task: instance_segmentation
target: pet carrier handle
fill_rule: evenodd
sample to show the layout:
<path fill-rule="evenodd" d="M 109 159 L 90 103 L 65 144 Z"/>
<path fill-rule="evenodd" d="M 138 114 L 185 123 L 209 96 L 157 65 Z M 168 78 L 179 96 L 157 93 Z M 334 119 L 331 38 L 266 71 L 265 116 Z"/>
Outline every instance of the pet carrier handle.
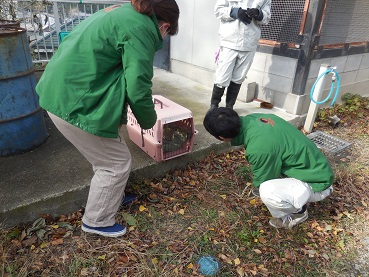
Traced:
<path fill-rule="evenodd" d="M 154 104 L 155 104 L 159 103 L 161 107 L 162 110 L 163 108 L 163 102 L 155 98 L 154 99 Z"/>
<path fill-rule="evenodd" d="M 141 127 L 142 144 L 142 148 L 143 147 L 145 146 L 144 139 L 144 131 Z"/>
<path fill-rule="evenodd" d="M 154 105 L 158 103 L 160 104 L 161 109 L 163 109 L 163 102 L 155 98 L 154 99 Z M 141 127 L 142 146 L 143 147 L 145 146 L 144 137 L 144 131 Z"/>

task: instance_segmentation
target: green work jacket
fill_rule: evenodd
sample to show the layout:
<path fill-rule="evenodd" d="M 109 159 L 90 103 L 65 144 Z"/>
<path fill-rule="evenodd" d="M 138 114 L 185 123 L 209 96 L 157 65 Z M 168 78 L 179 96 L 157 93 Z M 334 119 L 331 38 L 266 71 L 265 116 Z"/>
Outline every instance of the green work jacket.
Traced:
<path fill-rule="evenodd" d="M 233 146 L 245 145 L 245 157 L 251 165 L 254 178 L 254 186 L 259 187 L 261 183 L 265 181 L 282 177 L 288 177 L 297 179 L 306 182 L 312 187 L 313 191 L 323 191 L 334 183 L 334 174 L 328 161 L 323 154 L 312 141 L 296 128 L 289 123 L 275 115 L 269 114 L 258 114 L 256 113 L 245 116 L 241 116 L 241 130 L 238 136 L 234 138 L 231 142 Z"/>
<path fill-rule="evenodd" d="M 36 88 L 41 107 L 75 126 L 92 134 L 103 137 L 114 138 L 118 136 L 118 125 L 127 123 L 127 104 L 131 109 L 142 129 L 152 128 L 157 119 L 152 98 L 153 63 L 155 52 L 163 47 L 163 42 L 155 15 L 151 17 L 136 12 L 128 2 L 127 4 L 113 6 L 100 11 L 85 19 L 68 35 L 64 39 L 59 48 L 48 64 Z"/>

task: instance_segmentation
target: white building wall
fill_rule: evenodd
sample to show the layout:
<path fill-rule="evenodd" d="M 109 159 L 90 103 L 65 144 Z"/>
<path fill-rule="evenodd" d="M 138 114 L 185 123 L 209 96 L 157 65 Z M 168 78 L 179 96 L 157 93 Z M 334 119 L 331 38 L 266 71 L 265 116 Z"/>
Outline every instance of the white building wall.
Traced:
<path fill-rule="evenodd" d="M 200 1 L 190 0 L 177 0 L 180 10 L 179 29 L 179 33 L 175 36 L 171 38 L 171 71 L 210 87 L 213 82 L 215 65 L 214 63 L 215 53 L 219 46 L 218 35 L 219 22 L 214 15 L 214 0 L 204 0 Z"/>

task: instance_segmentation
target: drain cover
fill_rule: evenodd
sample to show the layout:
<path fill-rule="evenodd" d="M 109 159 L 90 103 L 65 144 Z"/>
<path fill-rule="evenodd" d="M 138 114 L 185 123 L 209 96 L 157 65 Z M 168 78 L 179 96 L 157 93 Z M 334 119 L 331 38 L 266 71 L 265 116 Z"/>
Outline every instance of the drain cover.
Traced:
<path fill-rule="evenodd" d="M 350 143 L 347 142 L 333 136 L 325 133 L 321 131 L 317 131 L 310 134 L 306 136 L 317 145 L 317 147 L 332 154 L 337 154 L 339 153 L 350 146 Z"/>

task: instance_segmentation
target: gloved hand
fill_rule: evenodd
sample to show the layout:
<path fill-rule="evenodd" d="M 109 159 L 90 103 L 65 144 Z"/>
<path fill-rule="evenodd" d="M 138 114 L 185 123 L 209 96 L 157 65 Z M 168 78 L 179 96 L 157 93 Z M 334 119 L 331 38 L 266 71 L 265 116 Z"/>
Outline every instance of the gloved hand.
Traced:
<path fill-rule="evenodd" d="M 255 18 L 257 21 L 261 21 L 263 18 L 263 14 L 260 9 L 254 8 L 248 8 L 246 11 L 247 15 L 251 18 Z"/>
<path fill-rule="evenodd" d="M 237 16 L 238 19 L 245 24 L 246 24 L 246 25 L 251 23 L 252 19 L 247 13 L 247 10 L 245 10 L 241 8 L 239 8 Z"/>

